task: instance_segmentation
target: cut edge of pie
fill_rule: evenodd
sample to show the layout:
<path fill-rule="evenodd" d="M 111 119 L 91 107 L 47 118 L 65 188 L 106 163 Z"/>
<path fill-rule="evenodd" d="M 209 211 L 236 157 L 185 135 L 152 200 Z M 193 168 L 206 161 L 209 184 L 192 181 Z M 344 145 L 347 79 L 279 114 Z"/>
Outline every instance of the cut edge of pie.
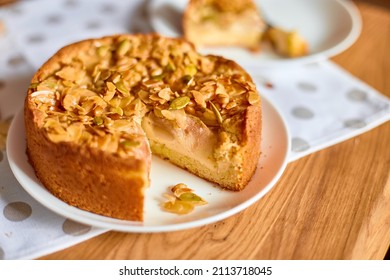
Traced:
<path fill-rule="evenodd" d="M 243 190 L 256 170 L 260 154 L 261 130 L 261 100 L 255 85 L 248 74 L 235 62 L 216 56 L 204 56 L 198 53 L 191 44 L 184 40 L 162 37 L 156 34 L 121 34 L 74 43 L 61 49 L 38 70 L 32 79 L 25 101 L 25 121 L 28 158 L 38 178 L 51 193 L 68 204 L 97 214 L 125 220 L 142 221 L 144 217 L 144 194 L 150 183 L 151 152 L 172 163 L 224 188 L 235 191 Z"/>
<path fill-rule="evenodd" d="M 198 48 L 203 47 L 235 46 L 246 48 L 252 51 L 259 51 L 261 39 L 266 28 L 266 25 L 261 16 L 256 6 L 252 0 L 233 1 L 225 0 L 220 1 L 216 0 L 190 0 L 183 14 L 183 27 L 184 37 L 195 44 Z"/>

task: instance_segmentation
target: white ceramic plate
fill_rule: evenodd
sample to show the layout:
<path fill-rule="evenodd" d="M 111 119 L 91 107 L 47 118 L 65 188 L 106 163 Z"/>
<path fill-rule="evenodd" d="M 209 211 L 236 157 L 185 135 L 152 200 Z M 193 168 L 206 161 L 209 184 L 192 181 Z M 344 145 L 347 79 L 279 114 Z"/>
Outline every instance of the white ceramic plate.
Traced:
<path fill-rule="evenodd" d="M 35 175 L 34 171 L 27 161 L 25 141 L 25 132 L 22 112 L 17 115 L 11 125 L 7 141 L 7 153 L 11 169 L 16 178 L 25 190 L 40 203 L 58 214 L 79 222 L 98 227 L 128 232 L 159 232 L 180 230 L 200 226 L 221 220 L 239 212 L 251 205 L 265 195 L 274 185 L 280 177 L 285 169 L 290 148 L 289 134 L 285 123 L 280 114 L 267 100 L 263 98 L 263 134 L 262 153 L 257 171 L 248 186 L 241 192 L 234 192 L 223 190 L 161 159 L 154 157 L 152 162 L 151 179 L 151 185 L 146 193 L 145 218 L 143 223 L 126 221 L 110 218 L 84 211 L 68 205 L 55 197 L 45 189 Z M 192 213 L 182 216 L 162 211 L 159 206 L 161 202 L 165 201 L 163 194 L 168 192 L 168 188 L 180 182 L 185 183 L 209 203 L 204 206 L 198 206 Z"/>
<path fill-rule="evenodd" d="M 264 45 L 262 51 L 258 53 L 252 53 L 243 49 L 237 48 L 209 48 L 199 49 L 200 52 L 220 55 L 235 60 L 241 64 L 251 66 L 260 66 L 264 67 L 281 66 L 310 63 L 325 59 L 340 53 L 352 45 L 356 40 L 360 34 L 361 28 L 361 18 L 358 10 L 354 4 L 347 0 L 254 0 L 262 14 L 270 24 L 289 30 L 298 30 L 301 35 L 307 40 L 310 50 L 308 55 L 298 58 L 284 58 L 279 56 L 266 45 Z M 182 30 L 181 26 L 182 14 L 187 4 L 188 0 L 151 0 L 149 7 L 149 14 L 152 25 L 156 32 L 166 36 L 177 37 L 182 36 Z"/>

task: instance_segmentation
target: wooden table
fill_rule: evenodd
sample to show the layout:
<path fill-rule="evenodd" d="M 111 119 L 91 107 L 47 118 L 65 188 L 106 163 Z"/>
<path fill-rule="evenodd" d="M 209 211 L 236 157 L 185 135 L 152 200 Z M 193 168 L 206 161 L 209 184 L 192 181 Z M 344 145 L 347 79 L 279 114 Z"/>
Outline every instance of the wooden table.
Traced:
<path fill-rule="evenodd" d="M 167 233 L 142 234 L 113 232 L 106 233 L 74 246 L 47 256 L 41 259 L 383 259 L 390 243 L 390 123 L 388 122 L 362 135 L 303 158 L 288 165 L 284 175 L 270 193 L 249 208 L 223 221 L 193 229 Z M 388 0 L 377 1 L 355 1 L 363 17 L 363 28 L 361 36 L 352 47 L 332 60 L 390 98 L 390 9 Z"/>

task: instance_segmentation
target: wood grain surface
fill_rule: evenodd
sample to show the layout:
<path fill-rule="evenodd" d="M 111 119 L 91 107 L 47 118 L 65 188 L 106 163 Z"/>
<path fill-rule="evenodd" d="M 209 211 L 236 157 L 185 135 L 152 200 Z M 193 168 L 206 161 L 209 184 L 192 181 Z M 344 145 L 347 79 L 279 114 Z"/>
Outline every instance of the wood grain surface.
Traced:
<path fill-rule="evenodd" d="M 278 183 L 264 198 L 245 210 L 225 220 L 198 228 L 168 233 L 140 234 L 108 232 L 77 245 L 44 257 L 41 259 L 383 259 L 390 243 L 390 123 L 388 122 L 364 134 L 303 158 L 288 165 L 287 169 Z M 356 1 L 363 20 L 362 34 L 353 46 L 332 60 L 357 77 L 384 94 L 390 97 L 390 9 L 387 0 L 381 1 Z"/>

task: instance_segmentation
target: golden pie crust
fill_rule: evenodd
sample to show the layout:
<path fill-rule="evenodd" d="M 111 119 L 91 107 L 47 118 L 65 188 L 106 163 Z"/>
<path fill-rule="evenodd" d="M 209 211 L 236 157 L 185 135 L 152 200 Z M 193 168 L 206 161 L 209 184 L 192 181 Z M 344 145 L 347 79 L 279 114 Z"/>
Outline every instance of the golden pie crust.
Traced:
<path fill-rule="evenodd" d="M 144 194 L 150 183 L 151 154 L 155 154 L 223 188 L 235 191 L 243 190 L 253 175 L 259 161 L 261 134 L 261 100 L 251 77 L 235 62 L 216 56 L 199 54 L 191 43 L 181 39 L 168 38 L 153 34 L 120 34 L 81 41 L 64 47 L 51 57 L 34 75 L 26 96 L 24 113 L 26 130 L 27 154 L 38 178 L 52 194 L 69 204 L 84 210 L 110 217 L 127 220 L 144 221 Z"/>

